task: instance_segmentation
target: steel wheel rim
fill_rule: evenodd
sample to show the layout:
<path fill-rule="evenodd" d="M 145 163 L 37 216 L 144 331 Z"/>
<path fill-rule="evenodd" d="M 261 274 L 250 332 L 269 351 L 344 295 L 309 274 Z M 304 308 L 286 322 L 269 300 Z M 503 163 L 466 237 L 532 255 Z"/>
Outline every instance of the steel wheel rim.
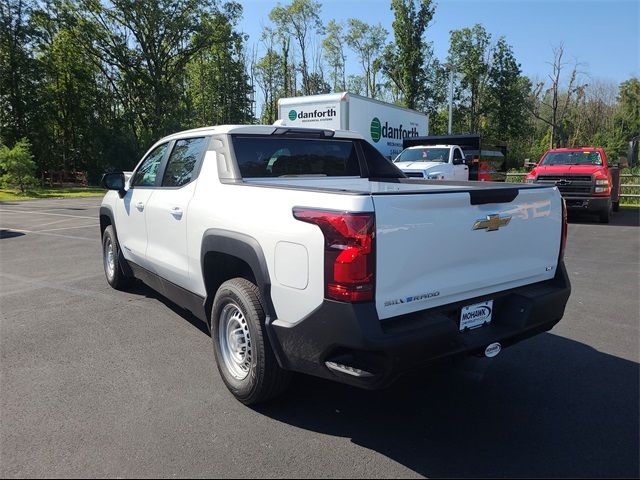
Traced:
<path fill-rule="evenodd" d="M 243 313 L 237 305 L 230 303 L 225 305 L 221 312 L 218 333 L 218 337 L 222 358 L 226 368 L 233 377 L 238 380 L 243 380 L 248 376 L 251 369 L 252 357 L 252 346 L 248 323 Z"/>
<path fill-rule="evenodd" d="M 115 257 L 113 245 L 111 239 L 107 239 L 105 247 L 105 267 L 107 274 L 108 278 L 113 278 L 115 270 Z"/>

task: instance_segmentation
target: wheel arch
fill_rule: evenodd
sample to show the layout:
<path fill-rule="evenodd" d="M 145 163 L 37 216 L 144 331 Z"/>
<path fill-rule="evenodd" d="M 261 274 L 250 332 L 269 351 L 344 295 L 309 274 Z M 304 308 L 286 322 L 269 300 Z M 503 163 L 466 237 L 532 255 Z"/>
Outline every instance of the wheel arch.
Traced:
<path fill-rule="evenodd" d="M 256 239 L 248 235 L 223 229 L 207 229 L 203 235 L 201 253 L 201 262 L 203 278 L 206 290 L 205 309 L 208 321 L 210 322 L 211 308 L 216 292 L 221 284 L 232 278 L 241 277 L 256 283 L 263 298 L 267 325 L 271 323 L 276 317 L 275 309 L 271 297 L 271 284 L 267 264 L 262 248 Z"/>
<path fill-rule="evenodd" d="M 105 205 L 101 205 L 99 213 L 100 233 L 102 238 L 103 233 L 107 226 L 112 225 L 115 232 L 115 219 L 112 208 Z"/>
<path fill-rule="evenodd" d="M 112 226 L 116 239 L 119 245 L 117 229 L 115 222 L 115 217 L 112 208 L 106 205 L 102 205 L 99 212 L 100 234 L 101 241 L 105 231 L 108 226 Z M 120 267 L 125 274 L 130 277 L 134 277 L 133 271 L 123 255 L 121 255 L 119 263 Z"/>

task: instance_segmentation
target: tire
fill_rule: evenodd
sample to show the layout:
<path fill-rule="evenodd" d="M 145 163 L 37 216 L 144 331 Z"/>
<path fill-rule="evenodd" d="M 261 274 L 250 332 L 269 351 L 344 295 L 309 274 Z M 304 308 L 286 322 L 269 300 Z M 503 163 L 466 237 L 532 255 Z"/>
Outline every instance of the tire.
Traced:
<path fill-rule="evenodd" d="M 115 233 L 113 226 L 110 225 L 104 230 L 102 239 L 103 253 L 103 263 L 105 274 L 107 281 L 111 287 L 117 290 L 127 290 L 131 285 L 134 279 L 126 275 L 122 269 L 121 264 L 124 260 L 121 256 L 121 251 Z"/>
<path fill-rule="evenodd" d="M 238 400 L 246 405 L 251 405 L 270 400 L 285 390 L 289 385 L 291 373 L 280 368 L 268 340 L 265 328 L 265 315 L 260 292 L 256 285 L 243 278 L 235 278 L 222 284 L 217 292 L 212 306 L 211 325 L 211 336 L 218 369 L 223 380 L 228 389 Z"/>
<path fill-rule="evenodd" d="M 613 212 L 617 212 L 619 211 L 619 207 L 620 205 L 619 201 L 617 201 L 612 203 L 612 208 Z"/>
<path fill-rule="evenodd" d="M 611 203 L 606 210 L 601 211 L 600 216 L 600 223 L 606 224 L 610 223 L 611 211 Z"/>

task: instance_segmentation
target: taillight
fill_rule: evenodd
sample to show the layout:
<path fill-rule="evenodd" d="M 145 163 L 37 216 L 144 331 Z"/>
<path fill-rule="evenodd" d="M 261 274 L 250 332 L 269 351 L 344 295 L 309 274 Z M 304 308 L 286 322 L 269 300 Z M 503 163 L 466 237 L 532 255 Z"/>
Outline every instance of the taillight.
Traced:
<path fill-rule="evenodd" d="M 325 297 L 330 299 L 349 302 L 359 302 L 370 301 L 374 300 L 375 258 L 375 222 L 373 213 L 347 213 L 300 208 L 293 208 L 293 216 L 301 221 L 317 225 L 322 231 L 325 241 Z"/>
<path fill-rule="evenodd" d="M 565 198 L 561 198 L 562 206 L 562 222 L 561 241 L 559 257 L 559 260 L 562 260 L 564 255 L 566 245 L 568 228 L 567 210 Z"/>

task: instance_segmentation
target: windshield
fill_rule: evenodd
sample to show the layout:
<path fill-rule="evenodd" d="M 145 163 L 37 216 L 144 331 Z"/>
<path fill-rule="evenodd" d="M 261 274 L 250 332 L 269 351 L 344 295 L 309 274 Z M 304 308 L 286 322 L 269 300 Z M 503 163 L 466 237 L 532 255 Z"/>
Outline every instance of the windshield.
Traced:
<path fill-rule="evenodd" d="M 602 160 L 599 152 L 593 151 L 577 151 L 575 152 L 551 152 L 547 153 L 539 165 L 602 165 Z"/>
<path fill-rule="evenodd" d="M 449 159 L 449 148 L 412 148 L 410 149 L 405 149 L 393 162 L 440 162 L 447 163 Z"/>

